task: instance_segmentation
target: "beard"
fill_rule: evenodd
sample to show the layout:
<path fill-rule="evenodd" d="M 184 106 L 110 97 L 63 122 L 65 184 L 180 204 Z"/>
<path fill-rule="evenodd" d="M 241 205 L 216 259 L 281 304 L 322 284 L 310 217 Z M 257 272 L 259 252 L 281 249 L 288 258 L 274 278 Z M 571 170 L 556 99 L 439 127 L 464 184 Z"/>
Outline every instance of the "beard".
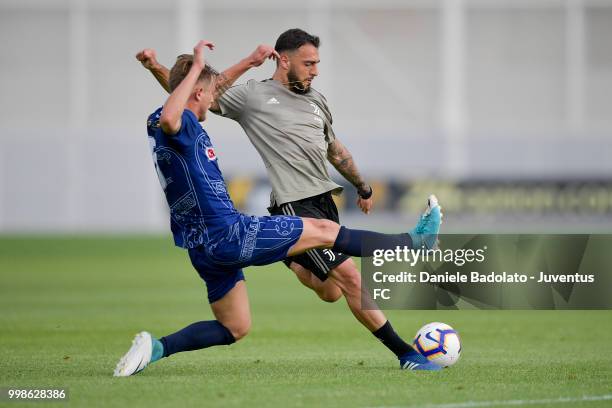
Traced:
<path fill-rule="evenodd" d="M 310 88 L 310 84 L 304 84 L 305 80 L 300 80 L 294 72 L 290 70 L 287 75 L 290 88 L 294 93 L 300 94 L 304 94 L 308 92 Z"/>

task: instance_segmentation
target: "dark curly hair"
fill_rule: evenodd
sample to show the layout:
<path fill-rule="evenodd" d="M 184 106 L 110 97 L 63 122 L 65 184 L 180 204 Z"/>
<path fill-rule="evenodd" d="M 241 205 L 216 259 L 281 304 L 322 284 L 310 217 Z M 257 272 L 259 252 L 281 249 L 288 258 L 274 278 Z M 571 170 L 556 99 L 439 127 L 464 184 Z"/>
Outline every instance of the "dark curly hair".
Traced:
<path fill-rule="evenodd" d="M 290 29 L 282 33 L 278 38 L 275 45 L 275 50 L 279 53 L 285 51 L 291 51 L 296 50 L 302 46 L 306 44 L 311 44 L 317 48 L 318 48 L 320 44 L 320 40 L 318 36 L 311 35 L 303 30 L 296 28 Z"/>

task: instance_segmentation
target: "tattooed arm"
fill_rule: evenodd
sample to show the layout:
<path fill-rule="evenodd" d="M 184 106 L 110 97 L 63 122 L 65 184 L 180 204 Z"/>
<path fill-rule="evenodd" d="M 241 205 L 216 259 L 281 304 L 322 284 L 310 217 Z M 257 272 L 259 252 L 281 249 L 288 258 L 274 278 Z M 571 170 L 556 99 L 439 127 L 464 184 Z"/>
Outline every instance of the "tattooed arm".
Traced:
<path fill-rule="evenodd" d="M 251 68 L 260 66 L 264 63 L 266 59 L 275 59 L 280 57 L 273 47 L 266 45 L 259 45 L 249 56 L 227 69 L 217 76 L 214 100 L 210 110 L 216 113 L 220 113 L 220 108 L 218 102 L 218 98 L 222 96 L 228 88 L 232 86 L 235 81 L 242 75 Z"/>
<path fill-rule="evenodd" d="M 336 138 L 328 145 L 327 156 L 328 160 L 338 171 L 344 178 L 356 187 L 359 196 L 357 203 L 360 208 L 364 213 L 368 214 L 373 206 L 372 189 L 365 181 L 359 172 L 351 154 L 347 148 Z"/>
<path fill-rule="evenodd" d="M 215 99 L 212 104 L 210 110 L 218 113 L 220 109 L 217 100 L 238 78 L 251 68 L 261 66 L 266 59 L 275 59 L 279 57 L 273 47 L 265 45 L 259 45 L 249 56 L 227 69 L 216 77 Z M 135 56 L 142 64 L 146 68 L 152 73 L 159 83 L 166 91 L 170 92 L 169 81 L 170 69 L 157 62 L 155 50 L 151 49 L 144 49 Z"/>

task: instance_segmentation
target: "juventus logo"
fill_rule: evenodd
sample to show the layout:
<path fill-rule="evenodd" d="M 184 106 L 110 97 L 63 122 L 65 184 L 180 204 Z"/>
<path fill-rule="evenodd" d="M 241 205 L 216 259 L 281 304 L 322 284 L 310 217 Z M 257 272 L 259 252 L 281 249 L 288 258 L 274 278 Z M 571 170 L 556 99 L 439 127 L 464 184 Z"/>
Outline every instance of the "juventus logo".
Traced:
<path fill-rule="evenodd" d="M 319 116 L 321 115 L 320 109 L 316 104 L 312 103 L 310 103 L 310 105 L 313 109 L 313 113 Z"/>
<path fill-rule="evenodd" d="M 323 253 L 329 258 L 329 262 L 331 262 L 335 261 L 336 257 L 334 253 L 334 252 L 329 249 L 323 249 Z"/>

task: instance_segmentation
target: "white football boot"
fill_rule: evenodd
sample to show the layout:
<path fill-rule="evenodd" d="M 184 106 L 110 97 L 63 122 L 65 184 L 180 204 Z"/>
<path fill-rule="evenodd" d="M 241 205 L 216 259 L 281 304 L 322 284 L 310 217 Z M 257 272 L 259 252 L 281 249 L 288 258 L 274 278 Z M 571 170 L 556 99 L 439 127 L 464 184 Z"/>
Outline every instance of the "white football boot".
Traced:
<path fill-rule="evenodd" d="M 125 377 L 133 375 L 141 371 L 150 363 L 153 349 L 153 343 L 151 334 L 145 331 L 144 331 L 137 334 L 132 342 L 132 345 L 128 351 L 119 361 L 114 371 L 114 377 Z"/>

